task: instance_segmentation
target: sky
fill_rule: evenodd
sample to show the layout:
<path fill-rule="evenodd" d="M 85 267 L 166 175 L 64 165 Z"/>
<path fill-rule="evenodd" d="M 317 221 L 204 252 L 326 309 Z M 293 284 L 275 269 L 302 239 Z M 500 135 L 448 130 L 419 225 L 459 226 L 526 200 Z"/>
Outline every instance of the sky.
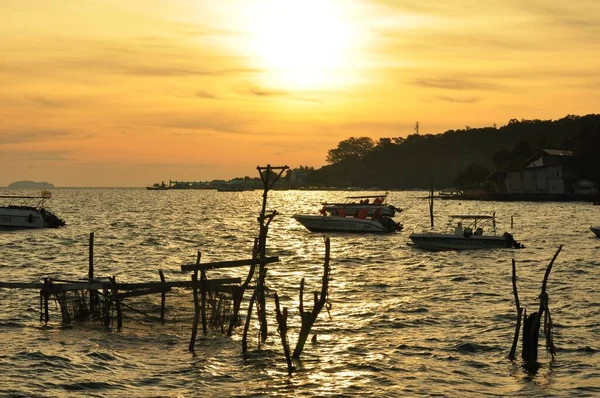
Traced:
<path fill-rule="evenodd" d="M 570 114 L 600 113 L 600 1 L 561 2 L 544 0 L 227 0 L 211 1 L 189 0 L 0 0 L 0 187 L 19 180 L 47 181 L 59 187 L 140 187 L 168 179 L 198 181 L 258 176 L 256 166 L 324 166 L 327 151 L 349 137 L 404 137 L 412 133 L 418 120 L 420 134 L 440 133 L 453 129 L 507 124 L 510 119 L 558 119 Z"/>

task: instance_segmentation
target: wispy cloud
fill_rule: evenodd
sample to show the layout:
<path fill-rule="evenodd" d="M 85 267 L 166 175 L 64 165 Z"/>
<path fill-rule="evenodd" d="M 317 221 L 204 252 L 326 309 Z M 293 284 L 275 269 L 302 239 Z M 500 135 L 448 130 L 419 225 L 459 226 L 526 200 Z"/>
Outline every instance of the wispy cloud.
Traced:
<path fill-rule="evenodd" d="M 62 140 L 73 137 L 69 131 L 63 130 L 23 130 L 19 131 L 13 130 L 0 130 L 0 145 L 39 142 L 50 142 L 58 140 Z"/>
<path fill-rule="evenodd" d="M 429 79 L 426 78 L 422 79 L 417 79 L 409 83 L 421 87 L 454 90 L 497 90 L 501 88 L 499 85 L 491 83 L 485 83 L 474 81 L 458 79 L 448 78 Z"/>
<path fill-rule="evenodd" d="M 0 158 L 4 161 L 32 162 L 43 161 L 69 161 L 70 159 L 71 151 L 67 150 L 16 150 L 11 148 L 10 150 L 4 150 L 0 149 Z"/>
<path fill-rule="evenodd" d="M 445 96 L 439 96 L 438 99 L 443 101 L 457 103 L 475 103 L 480 101 L 481 99 L 477 97 L 460 98 Z"/>
<path fill-rule="evenodd" d="M 65 102 L 64 101 L 53 98 L 41 96 L 27 96 L 27 99 L 36 104 L 42 105 L 48 107 L 61 107 L 65 106 Z"/>
<path fill-rule="evenodd" d="M 194 94 L 196 97 L 206 99 L 221 99 L 215 95 L 211 93 L 206 91 L 199 90 L 194 93 Z"/>

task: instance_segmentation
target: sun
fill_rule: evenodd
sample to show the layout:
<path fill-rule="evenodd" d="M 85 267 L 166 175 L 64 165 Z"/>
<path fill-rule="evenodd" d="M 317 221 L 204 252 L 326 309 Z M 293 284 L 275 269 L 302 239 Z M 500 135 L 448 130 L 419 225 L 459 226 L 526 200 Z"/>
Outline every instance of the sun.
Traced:
<path fill-rule="evenodd" d="M 266 71 L 266 84 L 291 89 L 319 89 L 340 83 L 348 65 L 351 61 L 349 55 L 352 49 L 352 26 L 344 17 L 344 9 L 338 0 L 265 0 L 251 12 L 251 34 L 257 66 Z"/>

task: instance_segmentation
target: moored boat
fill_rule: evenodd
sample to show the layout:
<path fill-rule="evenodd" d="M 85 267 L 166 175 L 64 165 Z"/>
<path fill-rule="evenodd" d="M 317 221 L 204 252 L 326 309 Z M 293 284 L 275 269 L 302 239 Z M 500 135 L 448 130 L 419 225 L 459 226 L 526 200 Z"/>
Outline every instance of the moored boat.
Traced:
<path fill-rule="evenodd" d="M 146 186 L 146 189 L 149 190 L 168 190 L 169 188 L 170 187 L 166 185 L 164 181 L 161 183 L 154 183 L 154 184 L 150 186 Z"/>
<path fill-rule="evenodd" d="M 51 193 L 44 190 L 40 196 L 26 196 L 0 195 L 0 198 L 8 202 L 6 205 L 0 206 L 0 228 L 5 229 L 24 229 L 47 228 L 57 228 L 65 225 L 65 221 L 56 216 L 54 213 L 44 207 L 45 201 L 51 198 Z"/>
<path fill-rule="evenodd" d="M 600 237 L 600 226 L 595 226 L 590 227 L 590 229 L 599 239 Z"/>
<path fill-rule="evenodd" d="M 452 215 L 445 232 L 434 232 L 412 233 L 409 236 L 415 246 L 427 250 L 454 250 L 477 249 L 506 248 L 521 248 L 525 246 L 516 241 L 510 233 L 506 232 L 501 236 L 495 235 L 495 217 L 486 215 Z M 493 235 L 488 235 L 484 234 L 484 227 L 492 225 Z M 458 220 L 454 230 L 450 230 L 452 225 Z M 462 223 L 466 223 L 464 227 Z"/>

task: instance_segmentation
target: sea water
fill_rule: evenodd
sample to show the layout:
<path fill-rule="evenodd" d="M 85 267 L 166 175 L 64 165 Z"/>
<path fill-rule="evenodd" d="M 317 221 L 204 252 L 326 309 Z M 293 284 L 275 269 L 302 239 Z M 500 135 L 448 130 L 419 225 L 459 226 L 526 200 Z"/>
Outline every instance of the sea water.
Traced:
<path fill-rule="evenodd" d="M 600 224 L 600 207 L 588 203 L 435 201 L 435 226 L 443 230 L 450 214 L 496 214 L 498 232 L 510 231 L 526 248 L 465 251 L 429 252 L 409 246 L 409 233 L 430 230 L 429 209 L 425 192 L 390 192 L 387 201 L 405 210 L 394 218 L 406 226 L 402 232 L 384 235 L 311 233 L 290 217 L 296 213 L 317 214 L 324 201 L 343 201 L 346 191 L 270 191 L 266 209 L 280 212 L 270 225 L 267 254 L 281 260 L 268 266 L 267 285 L 289 310 L 290 340 L 293 349 L 300 324 L 298 309 L 300 280 L 306 278 L 305 306 L 312 307 L 312 292 L 320 290 L 324 257 L 324 236 L 331 237 L 330 311 L 323 310 L 311 331 L 317 341 L 307 343 L 293 375 L 289 377 L 275 321 L 273 300 L 268 298 L 269 339 L 259 346 L 255 316 L 250 332 L 248 352 L 241 353 L 241 326 L 231 338 L 213 330 L 197 339 L 195 355 L 187 352 L 191 331 L 191 292 L 183 290 L 167 293 L 167 323 L 145 318 L 126 307 L 123 329 L 105 328 L 99 321 L 81 320 L 63 326 L 58 306 L 52 301 L 50 323 L 39 322 L 39 291 L 0 289 L 0 396 L 54 397 L 59 396 L 135 397 L 282 396 L 592 396 L 600 394 L 600 241 L 588 229 L 593 224 Z M 149 191 L 141 189 L 55 189 L 48 207 L 67 222 L 66 228 L 0 232 L 0 281 L 35 282 L 47 277 L 73 280 L 88 277 L 88 236 L 93 231 L 95 276 L 116 276 L 120 282 L 158 281 L 158 270 L 163 269 L 167 280 L 190 280 L 180 267 L 195 262 L 199 250 L 202 262 L 250 258 L 262 201 L 262 191 L 224 192 L 201 190 Z M 529 313 L 536 310 L 545 269 L 560 244 L 564 245 L 553 267 L 547 286 L 553 323 L 556 359 L 545 352 L 543 334 L 540 338 L 537 373 L 523 369 L 521 360 L 507 360 L 517 319 L 511 280 L 511 259 L 516 259 L 519 299 Z M 154 315 L 161 297 L 147 296 L 135 302 Z M 245 267 L 209 273 L 210 277 L 244 276 L 249 271 Z M 240 311 L 245 318 L 248 293 Z"/>

